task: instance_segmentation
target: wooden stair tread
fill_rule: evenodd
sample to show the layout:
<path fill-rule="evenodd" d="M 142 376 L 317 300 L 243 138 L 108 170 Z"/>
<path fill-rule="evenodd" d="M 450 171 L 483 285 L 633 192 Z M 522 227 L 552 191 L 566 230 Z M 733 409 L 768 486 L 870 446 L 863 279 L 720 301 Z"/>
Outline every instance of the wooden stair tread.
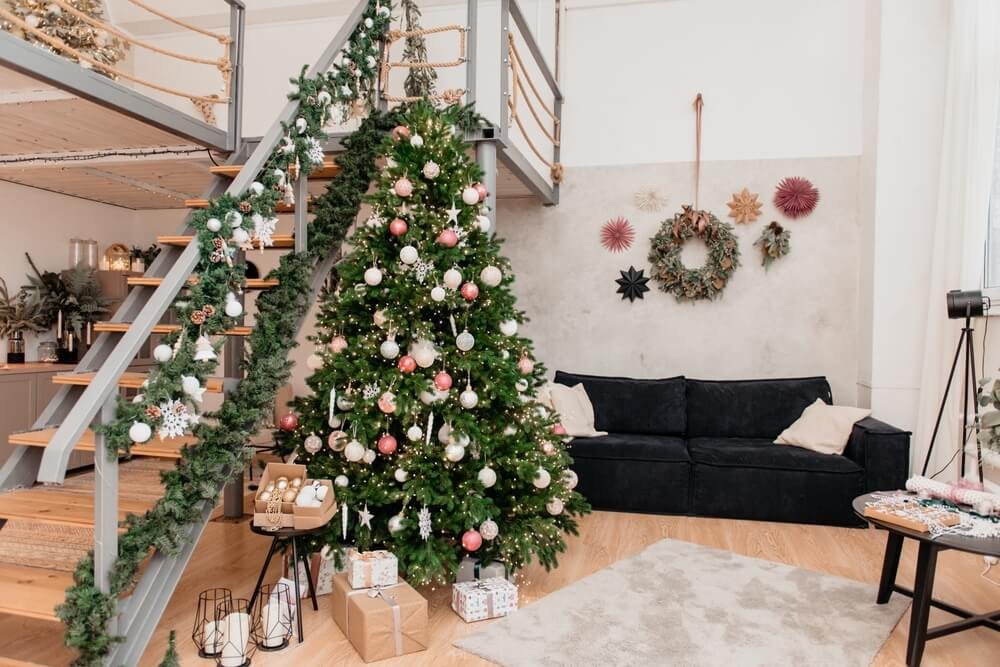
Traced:
<path fill-rule="evenodd" d="M 145 444 L 134 444 L 131 451 L 133 456 L 149 457 L 167 459 L 179 459 L 184 446 L 192 445 L 197 443 L 197 439 L 190 436 L 160 441 L 155 437 Z M 43 447 L 47 446 L 58 429 L 54 427 L 46 429 L 16 433 L 9 435 L 8 442 L 13 445 L 17 445 Z M 93 452 L 95 448 L 95 434 L 91 429 L 87 429 L 74 447 L 74 451 L 88 451 Z"/>
<path fill-rule="evenodd" d="M 309 173 L 309 180 L 330 180 L 336 177 L 340 172 L 340 168 L 336 164 L 332 158 L 325 158 L 322 167 L 316 167 Z M 209 168 L 211 174 L 233 178 L 238 175 L 243 168 L 243 165 L 218 165 Z M 295 176 L 294 171 L 296 170 L 292 169 L 293 179 Z"/>
<path fill-rule="evenodd" d="M 43 487 L 35 487 L 28 489 L 21 489 L 0 495 L 0 518 L 11 519 L 23 519 L 48 523 L 90 527 L 94 526 L 94 498 L 92 494 L 58 490 L 50 490 Z M 142 514 L 152 506 L 153 502 L 123 498 L 118 499 L 119 508 L 118 517 L 121 521 L 129 514 Z"/>
<path fill-rule="evenodd" d="M 72 574 L 38 568 L 26 567 L 0 563 L 0 613 L 8 614 L 42 620 L 59 621 L 54 609 L 65 601 L 65 591 L 74 584 Z"/>
<path fill-rule="evenodd" d="M 101 333 L 124 333 L 131 327 L 130 323 L 100 322 L 94 324 L 94 331 Z M 159 324 L 154 326 L 151 332 L 153 334 L 168 334 L 173 332 L 179 330 L 180 326 L 175 324 Z M 226 330 L 224 334 L 230 336 L 249 336 L 252 331 L 252 327 L 244 326 L 237 326 Z"/>
<path fill-rule="evenodd" d="M 168 245 L 181 247 L 185 247 L 191 243 L 194 238 L 193 235 L 172 235 L 170 236 L 161 236 L 157 237 L 157 243 L 161 245 Z M 289 234 L 273 234 L 272 239 L 275 243 L 271 246 L 265 246 L 265 250 L 270 249 L 287 249 L 294 248 L 294 236 Z"/>
<path fill-rule="evenodd" d="M 209 199 L 189 199 L 184 201 L 184 206 L 188 208 L 207 208 L 209 205 Z M 280 213 L 293 213 L 296 209 L 296 205 L 289 205 L 279 201 L 275 208 L 275 212 Z M 312 206 L 312 196 L 307 199 L 310 210 Z"/>
<path fill-rule="evenodd" d="M 53 384 L 84 386 L 91 384 L 97 372 L 87 372 L 83 373 L 73 373 L 55 374 L 52 378 Z M 126 372 L 119 378 L 118 385 L 123 388 L 134 389 L 140 389 L 148 376 L 141 372 Z M 223 393 L 223 378 L 206 378 L 206 389 L 208 393 Z"/>
<path fill-rule="evenodd" d="M 162 282 L 164 278 L 139 276 L 127 277 L 127 284 L 130 286 L 141 286 L 158 287 Z M 278 286 L 279 282 L 277 279 L 246 279 L 246 289 L 263 289 Z M 197 276 L 193 276 L 188 279 L 189 284 L 197 284 L 198 280 Z"/>

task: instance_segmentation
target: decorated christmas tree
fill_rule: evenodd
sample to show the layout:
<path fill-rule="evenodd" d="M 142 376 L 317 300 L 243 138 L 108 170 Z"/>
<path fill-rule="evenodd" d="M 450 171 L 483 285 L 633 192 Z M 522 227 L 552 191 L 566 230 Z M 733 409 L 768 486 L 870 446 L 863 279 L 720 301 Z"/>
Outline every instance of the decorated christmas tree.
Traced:
<path fill-rule="evenodd" d="M 531 341 L 517 335 L 525 315 L 516 309 L 510 265 L 489 233 L 480 168 L 470 160 L 457 126 L 470 112 L 454 106 L 441 111 L 422 101 L 401 112 L 402 124 L 395 128 L 383 147 L 386 165 L 370 202 L 372 213 L 351 237 L 352 252 L 338 265 L 339 286 L 322 297 L 315 354 L 309 358 L 311 394 L 295 400 L 295 411 L 282 420 L 278 441 L 307 466 L 311 478 L 333 479 L 341 511 L 324 536 L 325 544 L 391 549 L 410 583 L 447 582 L 464 555 L 501 560 L 516 570 L 535 557 L 547 568 L 556 564 L 556 554 L 566 548 L 562 533 L 577 531 L 574 516 L 590 510 L 576 486 L 558 417 L 535 400 L 545 369 L 533 359 Z"/>

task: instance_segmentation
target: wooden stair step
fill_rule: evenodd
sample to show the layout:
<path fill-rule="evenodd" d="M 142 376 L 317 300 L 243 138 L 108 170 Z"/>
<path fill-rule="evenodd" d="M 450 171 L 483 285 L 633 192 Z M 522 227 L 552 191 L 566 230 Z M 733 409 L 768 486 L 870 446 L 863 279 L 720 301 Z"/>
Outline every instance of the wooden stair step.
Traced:
<path fill-rule="evenodd" d="M 209 205 L 209 199 L 189 199 L 184 201 L 184 206 L 188 208 L 207 208 Z M 275 213 L 294 213 L 296 209 L 296 205 L 289 205 L 279 201 L 275 208 Z M 312 210 L 312 198 L 311 196 L 307 199 L 309 210 Z"/>
<path fill-rule="evenodd" d="M 184 247 L 185 247 L 193 241 L 194 235 L 173 235 L 171 236 L 161 236 L 157 237 L 157 244 Z M 294 236 L 289 234 L 273 234 L 272 238 L 274 242 L 272 246 L 265 246 L 265 250 L 272 249 L 287 249 L 294 248 Z"/>
<path fill-rule="evenodd" d="M 340 168 L 336 164 L 332 158 L 325 158 L 322 166 L 314 168 L 309 175 L 309 180 L 331 180 L 340 174 Z M 211 167 L 209 170 L 211 174 L 233 178 L 239 174 L 243 168 L 243 165 L 220 165 Z M 292 178 L 295 178 L 295 168 L 291 170 Z"/>
<path fill-rule="evenodd" d="M 192 436 L 183 437 L 160 441 L 155 437 L 146 443 L 133 445 L 131 452 L 134 457 L 146 457 L 166 459 L 180 459 L 182 448 L 197 443 L 197 439 Z M 18 445 L 40 447 L 47 447 L 56 432 L 56 427 L 46 429 L 16 433 L 9 435 L 8 442 L 13 445 Z M 95 433 L 88 428 L 74 447 L 75 451 L 95 452 Z"/>
<path fill-rule="evenodd" d="M 90 527 L 94 526 L 94 498 L 93 494 L 48 489 L 44 487 L 34 487 L 29 489 L 21 489 L 0 495 L 0 518 L 9 519 L 22 519 L 57 524 Z M 118 503 L 119 507 L 118 517 L 122 521 L 128 514 L 142 514 L 152 507 L 152 502 L 119 497 Z"/>
<path fill-rule="evenodd" d="M 94 324 L 94 331 L 101 333 L 126 333 L 132 324 L 129 323 L 99 322 Z M 154 326 L 151 332 L 153 334 L 168 334 L 180 329 L 180 325 L 172 324 L 159 324 Z M 223 333 L 228 336 L 249 336 L 252 331 L 252 327 L 244 326 L 237 326 L 226 330 Z"/>
<path fill-rule="evenodd" d="M 58 621 L 55 611 L 56 607 L 64 602 L 66 590 L 74 584 L 72 574 L 51 570 L 0 563 L 0 613 L 8 614 L 41 620 Z"/>
<path fill-rule="evenodd" d="M 127 284 L 130 286 L 139 286 L 158 287 L 162 282 L 164 278 L 139 276 L 127 277 Z M 277 279 L 246 279 L 246 289 L 265 289 L 278 286 L 279 282 Z M 192 285 L 197 284 L 198 280 L 198 276 L 193 276 L 188 279 L 188 283 Z"/>
<path fill-rule="evenodd" d="M 84 373 L 71 373 L 55 374 L 52 379 L 53 384 L 84 386 L 91 384 L 97 372 L 86 372 Z M 148 375 L 141 372 L 126 372 L 119 378 L 118 387 L 130 389 L 141 389 Z M 206 378 L 206 389 L 208 393 L 223 393 L 223 378 Z"/>

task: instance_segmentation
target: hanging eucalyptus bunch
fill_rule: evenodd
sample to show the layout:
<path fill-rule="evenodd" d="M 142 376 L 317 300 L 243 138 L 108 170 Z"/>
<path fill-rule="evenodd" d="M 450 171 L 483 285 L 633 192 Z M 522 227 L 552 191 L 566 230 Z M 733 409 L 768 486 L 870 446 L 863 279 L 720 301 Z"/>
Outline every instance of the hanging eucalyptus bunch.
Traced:
<path fill-rule="evenodd" d="M 759 247 L 762 257 L 762 265 L 768 270 L 771 264 L 776 260 L 786 255 L 790 252 L 790 232 L 786 231 L 777 221 L 773 221 L 765 227 L 760 236 L 754 244 Z"/>

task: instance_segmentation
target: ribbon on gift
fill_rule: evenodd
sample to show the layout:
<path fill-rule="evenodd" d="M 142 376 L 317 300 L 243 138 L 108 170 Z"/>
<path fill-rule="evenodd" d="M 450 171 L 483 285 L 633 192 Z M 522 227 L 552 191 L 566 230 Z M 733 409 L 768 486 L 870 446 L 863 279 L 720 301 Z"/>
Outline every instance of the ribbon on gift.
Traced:
<path fill-rule="evenodd" d="M 395 656 L 403 655 L 401 615 L 401 609 L 397 600 L 392 596 L 385 593 L 386 590 L 398 587 L 402 583 L 398 583 L 390 586 L 378 586 L 348 591 L 345 600 L 345 623 L 344 634 L 349 637 L 350 606 L 349 601 L 350 597 L 360 594 L 364 594 L 372 598 L 380 598 L 388 604 L 392 610 L 394 630 L 394 646 Z"/>
<path fill-rule="evenodd" d="M 391 551 L 383 550 L 378 550 L 361 552 L 354 550 L 349 557 L 353 560 L 361 561 L 364 564 L 363 569 L 363 580 L 364 586 L 358 590 L 363 590 L 372 587 L 373 583 L 374 563 L 379 560 L 386 559 L 392 557 Z"/>
<path fill-rule="evenodd" d="M 485 580 L 477 580 L 475 582 L 474 588 L 483 591 L 487 608 L 487 618 L 493 618 L 495 614 L 495 598 L 494 593 L 504 589 L 507 582 L 505 580 L 499 581 L 487 579 Z"/>

